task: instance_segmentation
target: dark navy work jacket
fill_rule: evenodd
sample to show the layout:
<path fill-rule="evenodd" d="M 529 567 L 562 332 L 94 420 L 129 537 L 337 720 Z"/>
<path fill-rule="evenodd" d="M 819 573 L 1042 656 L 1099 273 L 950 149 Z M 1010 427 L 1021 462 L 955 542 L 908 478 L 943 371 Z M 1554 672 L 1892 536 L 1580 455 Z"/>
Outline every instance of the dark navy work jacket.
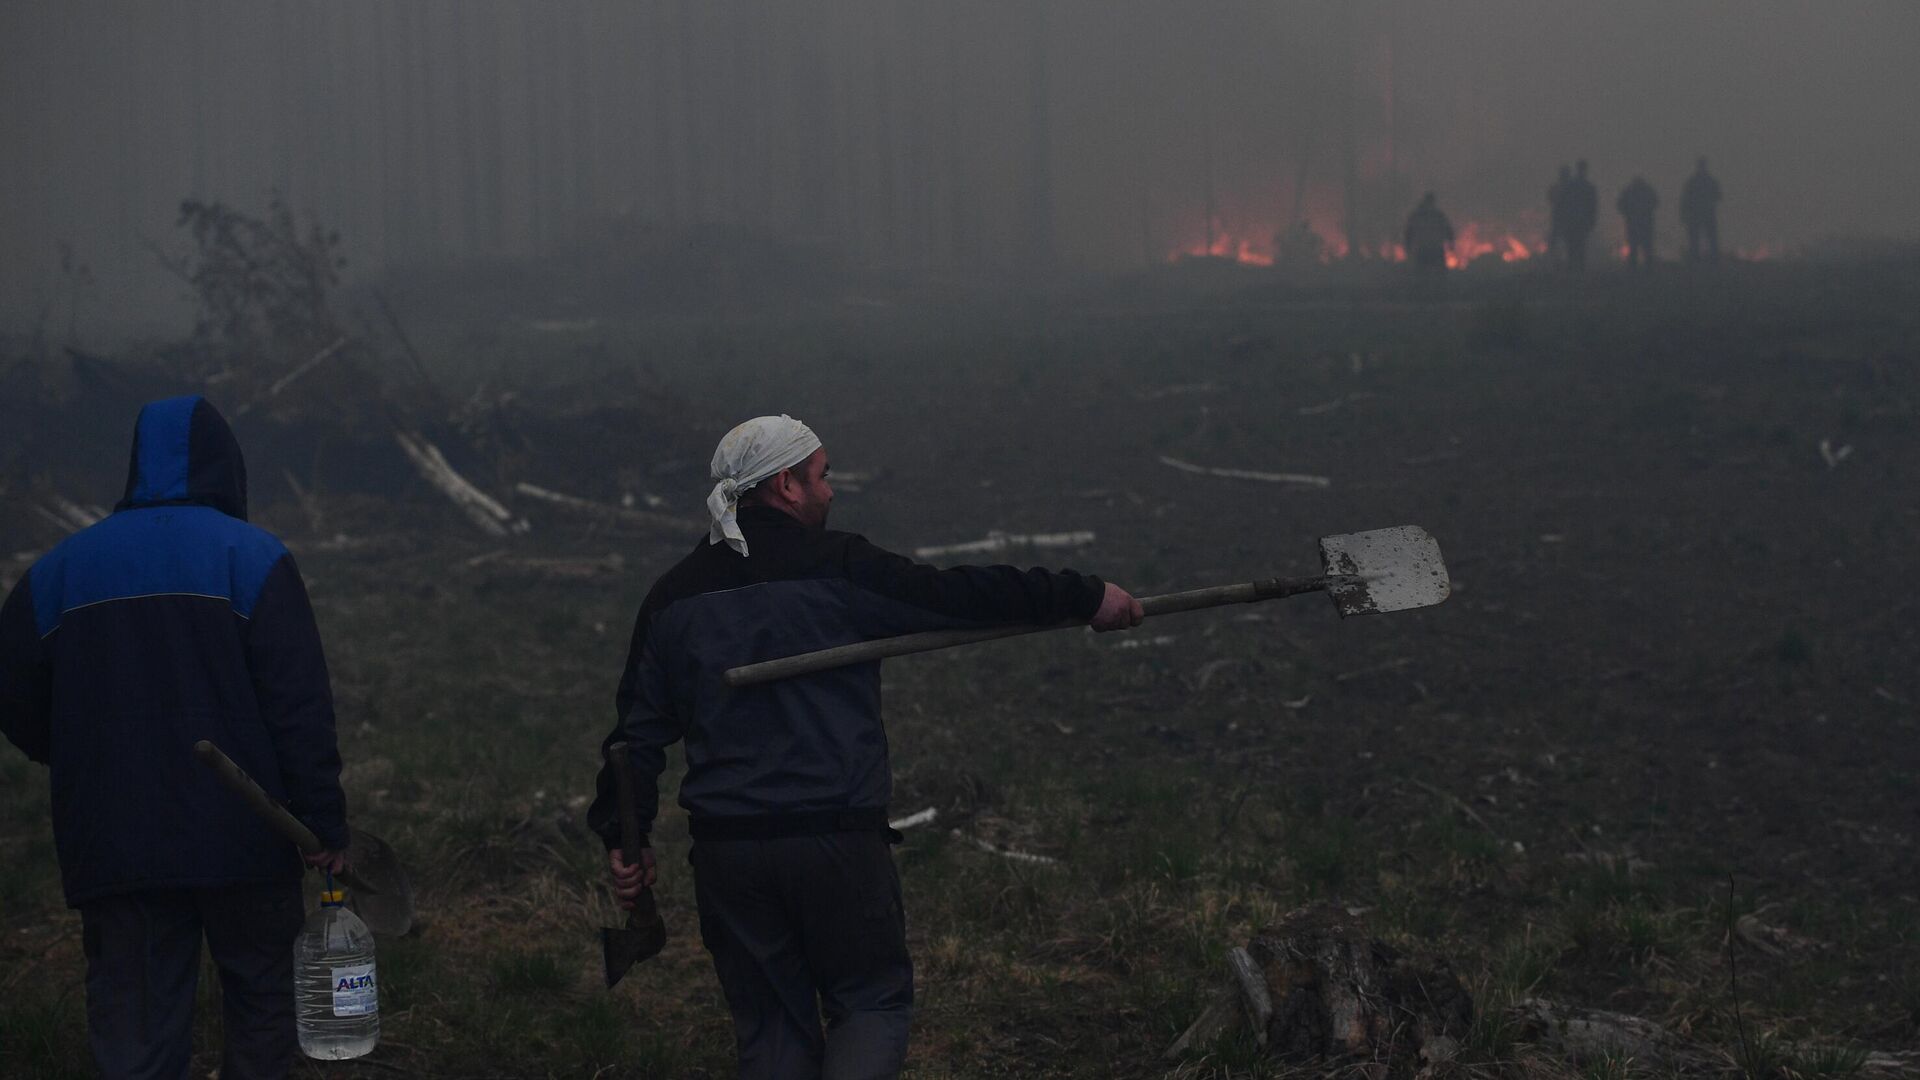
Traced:
<path fill-rule="evenodd" d="M 697 835 L 704 820 L 751 824 L 752 819 L 792 819 L 851 811 L 884 812 L 892 791 L 888 749 L 880 712 L 880 664 L 873 661 L 741 688 L 727 686 L 723 673 L 731 667 L 898 634 L 957 627 L 1091 619 L 1105 592 L 1100 578 L 1075 572 L 1002 566 L 935 568 L 883 550 L 857 534 L 810 528 L 776 509 L 750 505 L 738 513 L 751 557 L 705 540 L 655 584 L 639 610 L 616 703 L 618 722 L 606 742 L 629 742 L 640 827 L 646 832 L 657 813 L 658 783 L 668 745 L 684 738 L 687 769 L 679 797 Z M 620 846 L 618 808 L 610 776 L 603 767 L 587 820 L 610 848 Z"/>
<path fill-rule="evenodd" d="M 198 396 L 149 403 L 139 415 L 125 496 L 111 516 L 65 541 L 36 562 L 0 608 L 0 730 L 32 759 L 50 765 L 52 823 L 68 904 L 130 891 L 286 880 L 302 872 L 298 854 L 192 756 L 196 740 L 211 740 L 334 850 L 348 841 L 329 681 L 313 614 L 294 561 L 276 537 L 246 523 L 245 472 L 239 448 L 220 413 Z"/>

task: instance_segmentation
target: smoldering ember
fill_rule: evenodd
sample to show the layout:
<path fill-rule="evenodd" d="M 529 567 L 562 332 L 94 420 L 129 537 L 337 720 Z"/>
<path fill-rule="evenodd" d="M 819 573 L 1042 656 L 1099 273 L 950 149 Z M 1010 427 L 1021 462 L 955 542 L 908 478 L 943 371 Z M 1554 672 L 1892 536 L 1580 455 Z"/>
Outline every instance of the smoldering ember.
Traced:
<path fill-rule="evenodd" d="M 0 865 L 0 1076 L 1506 1078 L 1841 1080 L 1920 1075 L 1920 562 L 1920 141 L 1912 138 L 1920 12 L 1908 3 L 1341 3 L 524 3 L 77 2 L 0 9 Z"/>

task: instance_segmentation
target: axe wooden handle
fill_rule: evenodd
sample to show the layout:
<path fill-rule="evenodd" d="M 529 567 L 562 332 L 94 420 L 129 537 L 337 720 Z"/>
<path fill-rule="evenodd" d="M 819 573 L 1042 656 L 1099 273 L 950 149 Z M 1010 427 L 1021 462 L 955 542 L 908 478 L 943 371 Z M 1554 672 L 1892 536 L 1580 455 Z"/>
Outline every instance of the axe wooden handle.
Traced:
<path fill-rule="evenodd" d="M 607 764 L 613 773 L 619 812 L 623 862 L 634 863 L 642 846 L 637 810 L 634 801 L 634 790 L 631 761 L 628 753 L 629 745 L 623 740 L 608 745 L 606 752 Z"/>
<path fill-rule="evenodd" d="M 932 631 L 873 640 L 727 669 L 724 677 L 730 686 L 743 687 L 841 666 L 1015 636 L 1086 626 L 1085 620 L 1042 625 L 1025 624 L 969 629 Z M 1322 590 L 1347 578 L 1321 576 L 1301 579 L 1272 579 L 1206 588 L 1142 598 L 1140 602 L 1147 616 L 1170 614 L 1232 604 L 1257 602 Z"/>
<path fill-rule="evenodd" d="M 271 799 L 263 789 L 242 769 L 209 741 L 201 740 L 195 744 L 194 752 L 201 762 L 211 768 L 221 781 L 235 794 L 245 801 L 279 833 L 306 854 L 312 854 L 325 850 L 316 835 L 282 806 Z"/>

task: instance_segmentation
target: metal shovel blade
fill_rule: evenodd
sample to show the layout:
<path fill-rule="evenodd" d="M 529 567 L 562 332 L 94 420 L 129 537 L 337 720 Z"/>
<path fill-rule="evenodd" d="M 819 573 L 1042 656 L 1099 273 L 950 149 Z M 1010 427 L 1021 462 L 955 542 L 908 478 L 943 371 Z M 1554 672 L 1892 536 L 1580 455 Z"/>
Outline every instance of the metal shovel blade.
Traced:
<path fill-rule="evenodd" d="M 666 938 L 664 922 L 657 909 L 652 891 L 649 887 L 641 891 L 624 927 L 601 929 L 606 987 L 612 989 L 633 965 L 658 954 L 664 946 Z"/>
<path fill-rule="evenodd" d="M 1450 596 L 1450 581 L 1437 542 L 1419 526 L 1402 526 L 1321 538 L 1320 545 L 1324 571 L 1328 576 L 1353 579 L 1337 582 L 1327 588 L 1342 616 L 1405 610 L 1438 604 Z"/>
<path fill-rule="evenodd" d="M 340 877 L 349 887 L 348 905 L 377 936 L 402 936 L 410 931 L 413 914 L 413 899 L 410 881 L 394 849 L 382 839 L 360 830 L 352 830 L 347 854 L 348 868 Z"/>

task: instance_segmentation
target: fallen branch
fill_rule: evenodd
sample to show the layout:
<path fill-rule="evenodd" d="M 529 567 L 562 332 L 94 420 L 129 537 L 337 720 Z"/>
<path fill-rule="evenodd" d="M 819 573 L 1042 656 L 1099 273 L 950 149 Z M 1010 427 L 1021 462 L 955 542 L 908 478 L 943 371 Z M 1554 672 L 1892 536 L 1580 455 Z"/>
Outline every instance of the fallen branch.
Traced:
<path fill-rule="evenodd" d="M 235 412 L 236 417 L 246 415 L 259 404 L 280 394 L 284 389 L 339 352 L 349 343 L 350 338 L 343 335 L 314 356 L 274 382 L 265 393 L 241 405 Z"/>
<path fill-rule="evenodd" d="M 848 470 L 836 470 L 831 474 L 832 485 L 837 492 L 846 493 L 862 493 L 866 486 L 878 482 L 884 474 L 884 470 L 877 472 L 868 472 Z"/>
<path fill-rule="evenodd" d="M 1201 466 L 1163 455 L 1159 460 L 1163 464 L 1184 472 L 1234 479 L 1240 479 L 1326 488 L 1331 486 L 1331 479 L 1324 476 L 1293 473 L 1277 473 L 1242 469 Z"/>
<path fill-rule="evenodd" d="M 1653 1021 L 1626 1014 L 1559 1004 L 1545 999 L 1527 997 L 1509 1010 L 1533 1042 L 1577 1063 L 1630 1060 L 1651 1069 L 1673 1068 L 1706 1062 L 1710 1055 Z"/>
<path fill-rule="evenodd" d="M 1054 857 L 999 847 L 983 839 L 966 835 L 959 829 L 953 829 L 950 835 L 970 844 L 982 851 L 1015 861 L 1039 865 L 1058 865 L 1060 860 Z"/>
<path fill-rule="evenodd" d="M 1373 396 L 1372 392 L 1360 391 L 1348 394 L 1340 398 L 1314 405 L 1301 407 L 1296 410 L 1297 414 L 1302 416 L 1317 415 L 1331 412 L 1353 401 L 1366 399 Z"/>
<path fill-rule="evenodd" d="M 933 823 L 938 815 L 937 808 L 931 807 L 899 819 L 889 822 L 889 827 L 897 831 L 902 831 L 919 826 Z"/>
<path fill-rule="evenodd" d="M 1229 986 L 1223 985 L 1213 995 L 1208 1006 L 1192 1024 L 1163 1052 L 1163 1059 L 1173 1061 L 1182 1057 L 1190 1051 L 1212 1045 L 1228 1032 L 1237 1028 L 1245 1022 L 1245 1010 L 1241 1007 L 1237 996 Z"/>
<path fill-rule="evenodd" d="M 438 447 L 419 435 L 396 430 L 395 438 L 422 477 L 455 503 L 483 532 L 495 536 L 524 533 L 532 527 L 524 518 L 515 519 L 507 508 L 472 484 L 451 467 Z"/>
<path fill-rule="evenodd" d="M 1490 834 L 1497 836 L 1492 827 L 1475 811 L 1461 799 L 1433 785 L 1415 778 L 1408 777 L 1406 782 L 1440 799 L 1459 811 L 1471 821 Z"/>
<path fill-rule="evenodd" d="M 1227 961 L 1240 993 L 1240 997 L 1256 1036 L 1257 1044 L 1264 1048 L 1268 1039 L 1268 1026 L 1275 1012 L 1266 977 L 1260 966 L 1245 948 L 1236 946 L 1228 950 Z"/>
<path fill-rule="evenodd" d="M 518 482 L 514 489 L 517 494 L 540 500 L 559 507 L 588 515 L 680 532 L 703 531 L 706 527 L 705 523 L 686 518 L 600 502 L 558 492 L 525 482 Z"/>
<path fill-rule="evenodd" d="M 994 530 L 981 540 L 945 545 L 925 546 L 914 549 L 915 557 L 924 559 L 949 555 L 999 553 L 1018 548 L 1075 548 L 1095 543 L 1096 534 L 1089 530 L 1056 533 L 1036 534 L 1010 534 Z"/>
<path fill-rule="evenodd" d="M 107 516 L 107 511 L 95 505 L 82 506 L 55 494 L 45 506 L 35 505 L 34 509 L 42 518 L 67 531 L 78 531 L 92 526 Z"/>
<path fill-rule="evenodd" d="M 323 531 L 324 518 L 316 498 L 299 481 L 291 471 L 283 469 L 283 476 L 296 498 L 297 502 L 308 521 L 311 532 L 317 535 Z"/>
<path fill-rule="evenodd" d="M 1149 389 L 1138 392 L 1133 396 L 1140 401 L 1152 401 L 1174 396 L 1179 396 L 1202 393 L 1211 393 L 1222 388 L 1209 380 L 1205 382 L 1173 385 Z"/>
<path fill-rule="evenodd" d="M 541 557 L 511 556 L 501 549 L 468 559 L 465 567 L 470 570 L 486 569 L 488 580 L 515 577 L 529 577 L 558 582 L 585 582 L 623 575 L 626 569 L 625 559 L 617 553 L 598 558 L 586 557 Z"/>

